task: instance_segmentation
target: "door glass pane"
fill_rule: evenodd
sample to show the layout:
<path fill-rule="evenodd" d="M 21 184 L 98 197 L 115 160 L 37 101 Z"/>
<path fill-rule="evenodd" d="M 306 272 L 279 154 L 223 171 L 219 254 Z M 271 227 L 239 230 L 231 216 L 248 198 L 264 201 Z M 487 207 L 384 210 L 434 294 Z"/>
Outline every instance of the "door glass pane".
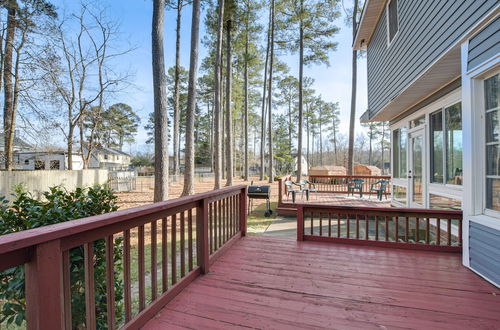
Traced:
<path fill-rule="evenodd" d="M 500 159 L 499 145 L 490 145 L 486 147 L 487 162 L 486 171 L 486 175 L 500 176 Z"/>
<path fill-rule="evenodd" d="M 400 155 L 400 147 L 399 149 L 400 143 L 400 130 L 398 129 L 393 131 L 393 165 L 392 163 L 393 177 L 395 178 L 399 178 L 400 168 L 400 163 L 399 159 Z"/>
<path fill-rule="evenodd" d="M 500 179 L 487 178 L 486 183 L 486 208 L 498 211 L 500 211 Z"/>
<path fill-rule="evenodd" d="M 408 150 L 407 143 L 407 128 L 402 128 L 400 132 L 400 147 L 399 145 L 400 153 L 400 159 L 399 157 L 400 164 L 399 168 L 400 170 L 399 174 L 399 178 L 407 178 L 407 148 Z"/>
<path fill-rule="evenodd" d="M 496 142 L 500 141 L 500 119 L 499 112 L 498 110 L 494 110 L 492 111 L 487 113 L 486 116 L 486 142 Z"/>
<path fill-rule="evenodd" d="M 422 136 L 418 136 L 413 138 L 413 148 L 412 152 L 413 164 L 412 178 L 413 184 L 412 200 L 418 204 L 423 204 L 423 165 L 423 140 Z"/>
<path fill-rule="evenodd" d="M 496 75 L 485 80 L 485 102 L 486 110 L 492 109 L 498 107 L 499 92 L 498 79 L 498 75 Z"/>
<path fill-rule="evenodd" d="M 438 183 L 443 183 L 443 147 L 444 143 L 443 138 L 443 127 L 442 110 L 430 115 L 431 141 L 431 169 L 430 176 L 431 182 Z"/>
<path fill-rule="evenodd" d="M 462 127 L 461 106 L 461 102 L 445 109 L 446 131 L 447 135 L 446 136 L 446 163 L 447 169 L 446 174 L 447 184 L 462 185 Z"/>

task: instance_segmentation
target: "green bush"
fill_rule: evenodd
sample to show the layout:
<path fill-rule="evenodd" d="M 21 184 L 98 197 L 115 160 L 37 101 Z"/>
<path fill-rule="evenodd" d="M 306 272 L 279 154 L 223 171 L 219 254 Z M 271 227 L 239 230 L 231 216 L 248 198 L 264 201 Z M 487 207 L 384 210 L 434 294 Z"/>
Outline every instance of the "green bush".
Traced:
<path fill-rule="evenodd" d="M 118 209 L 116 202 L 117 198 L 107 186 L 96 186 L 91 188 L 78 188 L 74 191 L 70 192 L 61 187 L 54 187 L 43 194 L 44 198 L 42 201 L 35 199 L 21 187 L 16 187 L 16 191 L 12 202 L 7 201 L 5 197 L 0 197 L 0 234 L 6 234 L 72 220 L 114 211 Z M 5 322 L 7 326 L 13 324 L 21 325 L 25 319 L 25 300 L 24 265 L 0 272 L 0 302 L 2 302 L 0 324 Z M 72 302 L 72 318 L 73 328 L 81 328 L 85 322 L 85 305 L 84 260 L 83 247 L 78 247 L 70 250 L 70 271 Z M 102 329 L 106 328 L 105 240 L 94 241 L 94 254 L 95 294 L 97 328 Z M 122 270 L 122 238 L 117 238 L 114 245 L 115 277 L 115 290 L 117 314 L 117 321 L 120 322 L 123 314 L 123 282 L 119 275 Z"/>

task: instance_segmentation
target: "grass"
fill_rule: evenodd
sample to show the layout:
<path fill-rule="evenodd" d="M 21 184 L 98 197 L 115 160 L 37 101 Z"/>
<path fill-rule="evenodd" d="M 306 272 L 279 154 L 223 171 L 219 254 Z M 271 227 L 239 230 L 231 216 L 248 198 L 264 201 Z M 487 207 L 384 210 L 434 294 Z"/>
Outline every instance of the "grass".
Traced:
<path fill-rule="evenodd" d="M 270 206 L 273 211 L 272 215 L 266 218 L 264 214 L 267 208 L 266 203 L 262 203 L 252 210 L 252 211 L 248 218 L 247 226 L 249 233 L 254 234 L 262 234 L 277 217 L 276 210 L 277 206 L 277 202 L 271 202 Z"/>

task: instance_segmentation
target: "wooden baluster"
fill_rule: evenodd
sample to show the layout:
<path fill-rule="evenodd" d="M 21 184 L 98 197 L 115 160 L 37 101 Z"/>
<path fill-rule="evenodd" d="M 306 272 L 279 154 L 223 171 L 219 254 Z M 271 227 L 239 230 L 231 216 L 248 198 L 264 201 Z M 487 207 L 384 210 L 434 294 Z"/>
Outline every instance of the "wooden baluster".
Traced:
<path fill-rule="evenodd" d="M 224 225 L 223 229 L 224 229 L 223 243 L 224 245 L 227 241 L 228 237 L 228 226 L 229 220 L 228 203 L 227 198 L 224 198 L 223 201 L 224 220 Z"/>
<path fill-rule="evenodd" d="M 378 216 L 375 216 L 375 240 L 378 241 L 379 239 L 379 221 Z"/>
<path fill-rule="evenodd" d="M 241 232 L 242 236 L 246 236 L 247 228 L 247 217 L 248 213 L 247 206 L 248 201 L 247 194 L 247 188 L 245 187 L 240 193 L 239 201 L 237 198 L 237 202 L 239 206 L 239 228 Z"/>
<path fill-rule="evenodd" d="M 331 237 L 331 213 L 328 213 L 329 220 L 328 221 L 328 236 Z"/>
<path fill-rule="evenodd" d="M 425 238 L 426 244 L 429 244 L 430 240 L 430 219 L 428 218 L 426 218 L 426 240 Z"/>
<path fill-rule="evenodd" d="M 451 220 L 449 217 L 447 220 L 447 245 L 450 246 L 451 244 Z"/>
<path fill-rule="evenodd" d="M 416 236 L 415 234 L 416 239 L 416 243 L 419 243 L 420 239 L 419 226 L 419 221 L 420 223 L 418 216 L 416 219 Z"/>
<path fill-rule="evenodd" d="M 70 268 L 70 253 L 68 250 L 63 252 L 62 260 L 63 274 L 63 279 L 64 309 L 64 313 L 65 329 L 72 329 L 72 324 L 71 301 L 71 291 Z"/>
<path fill-rule="evenodd" d="M 350 214 L 346 214 L 346 238 L 350 238 Z"/>
<path fill-rule="evenodd" d="M 406 217 L 405 232 L 405 242 L 407 242 L 408 244 L 409 236 L 409 217 Z"/>
<path fill-rule="evenodd" d="M 367 215 L 365 215 L 365 239 L 368 240 L 369 240 L 369 216 Z"/>
<path fill-rule="evenodd" d="M 92 330 L 96 330 L 96 324 L 95 293 L 94 270 L 94 265 L 93 258 L 94 260 L 93 244 L 92 242 L 84 244 L 84 262 L 85 284 L 85 302 L 86 306 L 85 311 L 86 321 L 85 323 L 86 329 Z"/>
<path fill-rule="evenodd" d="M 188 212 L 188 258 L 189 256 L 188 265 L 188 270 L 191 271 L 193 270 L 193 224 L 192 217 L 193 219 L 192 213 L 192 209 L 189 209 Z"/>
<path fill-rule="evenodd" d="M 209 215 L 208 214 L 209 224 L 209 252 L 210 254 L 213 253 L 214 243 L 214 236 L 213 217 L 213 207 L 212 209 L 213 203 L 209 203 L 208 205 L 208 209 Z"/>
<path fill-rule="evenodd" d="M 319 216 L 319 225 L 320 225 L 319 234 L 320 236 L 324 236 L 321 234 L 323 234 L 322 225 L 322 214 L 320 211 Z"/>
<path fill-rule="evenodd" d="M 388 216 L 385 216 L 385 240 L 386 242 L 389 241 L 389 221 Z"/>
<path fill-rule="evenodd" d="M 123 234 L 124 240 L 123 251 L 124 285 L 124 295 L 125 321 L 126 323 L 130 321 L 132 317 L 132 308 L 131 285 L 131 268 L 130 263 L 131 259 L 130 246 L 130 229 L 126 229 Z"/>
<path fill-rule="evenodd" d="M 222 201 L 220 200 L 217 201 L 218 209 L 218 219 L 217 219 L 219 230 L 219 234 L 218 239 L 219 237 L 219 243 L 217 249 L 221 247 L 222 246 L 223 230 L 222 226 L 223 224 L 223 218 L 222 205 Z"/>
<path fill-rule="evenodd" d="M 180 276 L 182 279 L 185 275 L 185 210 L 180 213 L 180 252 Z"/>
<path fill-rule="evenodd" d="M 138 270 L 139 292 L 139 310 L 141 311 L 145 309 L 145 263 L 144 230 L 144 225 L 138 227 Z"/>
<path fill-rule="evenodd" d="M 395 216 L 395 241 L 398 242 L 399 242 L 399 216 Z"/>
<path fill-rule="evenodd" d="M 157 258 L 157 221 L 155 220 L 151 222 L 150 232 L 151 238 L 151 293 L 152 301 L 155 301 L 157 297 L 157 289 L 158 285 L 157 278 L 157 267 L 158 263 Z"/>
<path fill-rule="evenodd" d="M 171 277 L 172 278 L 171 283 L 173 286 L 177 281 L 177 251 L 176 242 L 177 244 L 176 237 L 176 231 L 177 223 L 176 214 L 175 214 L 171 216 L 171 274 L 172 272 Z"/>
<path fill-rule="evenodd" d="M 461 246 L 462 246 L 462 222 L 459 218 L 457 221 L 458 225 L 458 245 Z"/>
<path fill-rule="evenodd" d="M 168 230 L 167 232 L 168 224 L 168 218 L 166 217 L 162 219 L 162 290 L 163 292 L 167 291 L 168 287 Z"/>
<path fill-rule="evenodd" d="M 208 213 L 209 203 L 205 198 L 196 208 L 196 225 L 197 233 L 196 238 L 197 242 L 196 246 L 197 250 L 197 263 L 201 270 L 201 274 L 205 274 L 209 272 L 209 248 L 208 225 Z"/>
<path fill-rule="evenodd" d="M 106 237 L 105 245 L 106 265 L 106 296 L 107 318 L 107 323 L 108 329 L 115 329 L 115 315 L 116 311 L 115 306 L 115 296 L 114 273 L 114 242 L 113 235 L 109 235 L 111 236 Z"/>
<path fill-rule="evenodd" d="M 360 215 L 356 214 L 356 239 L 359 239 L 359 216 Z"/>
<path fill-rule="evenodd" d="M 437 245 L 441 245 L 441 237 L 440 222 L 440 218 L 437 218 L 436 221 L 436 243 Z"/>
<path fill-rule="evenodd" d="M 341 218 L 340 214 L 337 214 L 337 238 L 340 238 L 341 236 Z"/>

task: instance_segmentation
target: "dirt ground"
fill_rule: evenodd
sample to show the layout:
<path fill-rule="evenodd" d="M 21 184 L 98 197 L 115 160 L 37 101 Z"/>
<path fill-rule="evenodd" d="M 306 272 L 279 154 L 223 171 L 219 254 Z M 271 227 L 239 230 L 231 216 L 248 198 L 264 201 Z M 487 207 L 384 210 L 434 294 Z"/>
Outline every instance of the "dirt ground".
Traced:
<path fill-rule="evenodd" d="M 153 203 L 153 178 L 148 177 L 146 178 L 138 178 L 139 181 L 137 187 L 137 191 L 129 192 L 117 193 L 119 209 L 126 209 Z M 203 178 L 203 180 L 195 183 L 195 193 L 207 192 L 213 190 L 214 184 L 214 179 L 210 178 Z M 172 183 L 169 186 L 169 199 L 180 197 L 183 187 L 182 182 Z M 269 185 L 268 181 L 259 181 L 257 176 L 247 181 L 237 178 L 233 178 L 233 185 L 239 185 L 241 184 L 250 185 L 252 180 L 255 185 Z M 278 199 L 278 182 L 273 182 L 271 189 L 271 200 L 276 203 Z M 264 200 L 254 200 L 254 208 L 265 202 Z M 224 179 L 223 184 L 226 183 Z"/>

